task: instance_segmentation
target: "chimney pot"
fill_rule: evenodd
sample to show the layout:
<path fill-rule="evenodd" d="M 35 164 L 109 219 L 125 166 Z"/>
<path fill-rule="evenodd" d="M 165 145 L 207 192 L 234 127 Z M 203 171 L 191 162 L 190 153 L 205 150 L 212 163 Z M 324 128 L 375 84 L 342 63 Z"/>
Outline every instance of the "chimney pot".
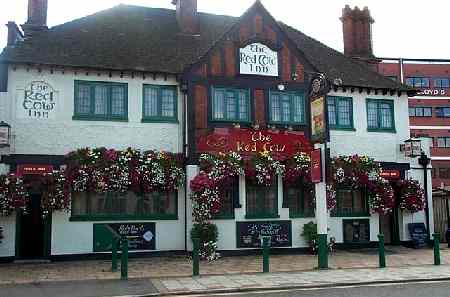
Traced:
<path fill-rule="evenodd" d="M 172 0 L 172 4 L 176 5 L 176 16 L 179 28 L 182 33 L 188 35 L 194 35 L 199 34 L 199 23 L 197 9 L 197 0 Z"/>
<path fill-rule="evenodd" d="M 352 10 L 348 4 L 343 8 L 341 20 L 343 25 L 344 53 L 346 56 L 364 58 L 373 58 L 371 28 L 371 26 L 374 21 L 370 15 L 370 11 L 366 5 L 361 11 L 356 5 Z"/>
<path fill-rule="evenodd" d="M 48 0 L 28 0 L 28 15 L 27 22 L 21 26 L 24 30 L 25 36 L 31 35 L 33 32 L 45 30 L 47 29 L 47 18 L 48 4 Z"/>

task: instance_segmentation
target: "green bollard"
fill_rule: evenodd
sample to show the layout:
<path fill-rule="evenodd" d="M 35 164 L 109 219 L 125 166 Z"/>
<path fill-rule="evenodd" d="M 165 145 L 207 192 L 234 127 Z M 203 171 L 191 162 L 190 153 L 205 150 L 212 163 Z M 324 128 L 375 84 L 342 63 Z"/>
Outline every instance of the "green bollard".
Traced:
<path fill-rule="evenodd" d="M 385 268 L 386 266 L 385 249 L 384 239 L 384 235 L 383 234 L 379 234 L 378 236 L 379 242 L 379 267 L 381 268 Z"/>
<path fill-rule="evenodd" d="M 318 234 L 318 268 L 321 269 L 328 269 L 328 253 L 327 238 L 327 234 Z"/>
<path fill-rule="evenodd" d="M 434 241 L 434 265 L 441 265 L 440 252 L 440 235 L 439 233 L 435 233 L 434 235 L 433 233 Z"/>
<path fill-rule="evenodd" d="M 270 236 L 262 236 L 263 250 L 263 273 L 268 273 L 270 269 L 269 268 L 269 257 L 270 247 L 269 243 L 271 238 Z"/>
<path fill-rule="evenodd" d="M 117 270 L 117 255 L 118 243 L 118 239 L 114 237 L 112 239 L 112 272 L 116 272 Z"/>
<path fill-rule="evenodd" d="M 198 276 L 199 274 L 199 253 L 200 239 L 198 238 L 192 238 L 193 246 L 192 256 L 193 264 L 193 276 Z"/>
<path fill-rule="evenodd" d="M 121 242 L 122 253 L 121 260 L 121 280 L 127 280 L 128 278 L 128 240 L 126 237 L 122 237 Z"/>

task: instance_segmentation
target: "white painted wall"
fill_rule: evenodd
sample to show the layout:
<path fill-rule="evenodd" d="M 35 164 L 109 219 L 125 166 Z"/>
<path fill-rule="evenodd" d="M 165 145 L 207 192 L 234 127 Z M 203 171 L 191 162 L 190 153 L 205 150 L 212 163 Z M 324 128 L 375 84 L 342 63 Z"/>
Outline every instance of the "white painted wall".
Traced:
<path fill-rule="evenodd" d="M 11 216 L 5 217 L 0 216 L 0 226 L 3 227 L 3 234 L 4 238 L 0 241 L 2 241 L 0 244 L 0 257 L 13 257 L 15 254 L 15 246 L 16 226 L 15 221 L 16 213 L 13 213 Z"/>
<path fill-rule="evenodd" d="M 81 254 L 92 253 L 94 244 L 93 239 L 93 225 L 99 223 L 117 223 L 117 221 L 74 222 L 69 221 L 70 214 L 60 211 L 53 213 L 52 217 L 51 250 L 51 255 Z M 155 222 L 155 229 L 156 251 L 165 251 L 184 250 L 185 241 L 184 240 L 184 192 L 180 189 L 178 197 L 178 220 L 163 220 L 159 221 L 145 220 L 139 220 L 138 222 Z M 122 222 L 136 222 L 138 221 L 119 221 Z"/>
<path fill-rule="evenodd" d="M 111 78 L 104 71 L 99 77 L 95 71 L 90 73 L 65 70 L 64 75 L 58 70 L 51 74 L 49 69 L 44 69 L 40 72 L 32 67 L 28 71 L 22 67 L 13 70 L 10 66 L 9 73 L 8 92 L 6 96 L 6 106 L 0 110 L 0 118 L 10 123 L 15 140 L 10 152 L 17 154 L 65 154 L 77 148 L 102 146 L 119 149 L 123 149 L 130 146 L 142 150 L 154 149 L 178 152 L 182 151 L 182 132 L 181 125 L 177 123 L 141 123 L 142 115 L 142 102 L 143 84 L 178 85 L 174 77 L 169 77 L 166 82 L 162 76 L 157 76 L 155 81 L 151 75 L 145 78 L 137 77 L 132 78 L 125 75 L 122 79 L 116 72 Z M 128 84 L 128 122 L 96 121 L 87 121 L 71 120 L 74 113 L 74 84 L 75 80 L 115 82 Z M 20 105 L 24 94 L 24 89 L 33 81 L 44 81 L 51 85 L 57 93 L 56 104 L 56 114 L 54 119 L 22 119 L 17 117 L 17 105 Z M 178 108 L 179 122 L 181 122 L 182 102 L 182 96 L 179 92 L 178 101 Z"/>
<path fill-rule="evenodd" d="M 0 118 L 11 125 L 13 138 L 12 145 L 8 153 L 15 154 L 36 154 L 61 155 L 82 147 L 97 147 L 104 146 L 110 148 L 123 149 L 129 147 L 145 150 L 153 149 L 177 152 L 182 152 L 182 125 L 178 123 L 141 123 L 142 115 L 142 96 L 144 84 L 171 85 L 177 86 L 178 84 L 173 76 L 165 80 L 163 76 L 141 78 L 126 76 L 122 78 L 116 73 L 110 78 L 108 73 L 99 72 L 77 72 L 65 69 L 64 74 L 59 70 L 55 70 L 52 75 L 49 69 L 43 69 L 39 73 L 38 69 L 20 67 L 14 70 L 10 66 L 8 93 L 1 93 L 0 108 Z M 94 121 L 85 121 L 71 120 L 74 113 L 74 80 L 117 82 L 128 84 L 128 122 Z M 63 212 L 55 212 L 52 217 L 51 244 L 51 254 L 55 255 L 93 253 L 93 224 L 102 222 L 69 222 L 70 214 Z M 54 119 L 23 119 L 18 117 L 17 108 L 23 98 L 24 90 L 32 81 L 44 81 L 51 85 L 57 93 L 56 102 L 56 113 Z M 178 220 L 156 221 L 156 250 L 184 250 L 184 209 L 185 201 L 184 190 L 180 190 L 178 197 Z M 14 256 L 15 234 L 15 215 L 7 218 L 0 218 L 0 225 L 6 226 L 4 243 L 0 244 L 0 257 L 7 256 Z M 178 119 L 181 124 L 183 106 L 181 92 L 178 96 Z"/>

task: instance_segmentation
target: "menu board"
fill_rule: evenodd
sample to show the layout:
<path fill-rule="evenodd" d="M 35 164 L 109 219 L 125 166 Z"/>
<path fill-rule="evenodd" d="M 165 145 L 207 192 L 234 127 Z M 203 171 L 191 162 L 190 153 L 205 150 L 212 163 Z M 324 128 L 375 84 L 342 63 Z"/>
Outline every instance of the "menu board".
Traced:
<path fill-rule="evenodd" d="M 129 250 L 155 250 L 155 223 L 149 223 L 110 223 L 94 224 L 93 227 L 94 246 L 93 248 L 94 252 L 100 252 L 111 251 L 112 247 L 112 237 L 118 238 L 124 236 L 128 238 L 128 244 Z"/>
<path fill-rule="evenodd" d="M 413 242 L 413 247 L 415 248 L 419 248 L 426 247 L 427 245 L 427 241 L 428 237 L 427 230 L 424 223 L 409 223 L 408 226 L 409 231 L 411 238 Z"/>
<path fill-rule="evenodd" d="M 291 226 L 291 221 L 251 221 L 247 222 L 236 222 L 237 242 L 237 248 L 259 248 L 262 246 L 261 241 L 261 236 L 271 236 L 270 245 L 272 247 L 289 247 L 292 245 Z"/>

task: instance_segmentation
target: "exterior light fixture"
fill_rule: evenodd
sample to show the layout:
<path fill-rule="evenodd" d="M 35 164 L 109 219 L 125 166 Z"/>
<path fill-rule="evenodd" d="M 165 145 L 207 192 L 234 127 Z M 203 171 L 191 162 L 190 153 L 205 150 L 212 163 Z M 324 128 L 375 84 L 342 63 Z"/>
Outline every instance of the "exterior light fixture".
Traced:
<path fill-rule="evenodd" d="M 409 157 L 411 158 L 416 157 L 421 155 L 421 143 L 420 139 L 410 138 L 404 142 L 404 149 L 405 157 Z"/>
<path fill-rule="evenodd" d="M 0 147 L 8 147 L 10 146 L 10 142 L 11 126 L 3 121 L 1 121 L 0 124 Z"/>
<path fill-rule="evenodd" d="M 279 91 L 284 91 L 285 89 L 285 85 L 283 84 L 278 84 L 278 86 L 277 86 Z"/>

